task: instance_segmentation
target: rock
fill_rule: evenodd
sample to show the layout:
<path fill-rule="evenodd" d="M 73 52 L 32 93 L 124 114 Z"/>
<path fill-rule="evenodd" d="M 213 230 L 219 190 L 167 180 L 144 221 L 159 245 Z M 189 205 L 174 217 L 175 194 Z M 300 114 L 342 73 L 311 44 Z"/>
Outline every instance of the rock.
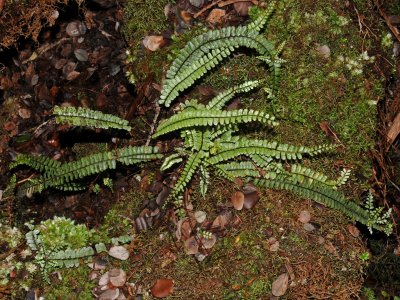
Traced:
<path fill-rule="evenodd" d="M 124 286 L 125 282 L 126 282 L 127 276 L 125 271 L 121 269 L 113 268 L 115 269 L 111 269 L 108 273 L 109 273 L 109 280 L 111 284 L 115 287 L 120 287 Z"/>
<path fill-rule="evenodd" d="M 309 211 L 305 210 L 304 210 L 300 212 L 298 220 L 302 223 L 308 223 L 311 219 L 311 215 Z"/>
<path fill-rule="evenodd" d="M 111 247 L 108 253 L 111 257 L 113 257 L 117 259 L 123 260 L 127 260 L 129 257 L 129 252 L 125 247 L 121 246 L 115 246 Z"/>
<path fill-rule="evenodd" d="M 288 283 L 289 277 L 287 273 L 285 273 L 280 275 L 279 275 L 277 279 L 272 283 L 272 293 L 273 295 L 278 297 L 283 295 L 285 294 L 288 287 Z"/>

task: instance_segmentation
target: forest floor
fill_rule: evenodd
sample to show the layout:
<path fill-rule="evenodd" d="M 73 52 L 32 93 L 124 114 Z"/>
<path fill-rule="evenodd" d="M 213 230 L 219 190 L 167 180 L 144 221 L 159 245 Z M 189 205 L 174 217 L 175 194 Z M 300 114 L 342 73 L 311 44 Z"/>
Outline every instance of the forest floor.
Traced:
<path fill-rule="evenodd" d="M 13 174 L 17 174 L 17 186 L 30 179 L 35 172 L 27 169 L 8 170 L 8 166 L 19 153 L 39 154 L 61 161 L 69 161 L 91 154 L 125 145 L 141 146 L 148 142 L 157 122 L 171 115 L 175 108 L 160 108 L 156 105 L 167 69 L 181 48 L 195 36 L 207 30 L 246 24 L 253 14 L 267 5 L 268 1 L 219 1 L 181 0 L 117 1 L 98 0 L 85 3 L 47 1 L 42 18 L 29 29 L 6 31 L 0 47 L 0 187 L 1 226 L 0 257 L 0 298 L 9 299 L 116 299 L 341 299 L 392 299 L 400 294 L 400 252 L 397 225 L 390 237 L 376 232 L 372 236 L 364 226 L 353 222 L 341 213 L 290 193 L 234 183 L 212 176 L 206 198 L 198 192 L 199 178 L 195 177 L 186 191 L 186 216 L 182 219 L 161 205 L 180 169 L 162 173 L 157 161 L 133 167 L 125 166 L 90 179 L 87 190 L 78 193 L 48 190 L 32 195 L 10 195 L 6 189 Z M 303 164 L 336 178 L 344 168 L 352 171 L 349 180 L 340 190 L 351 200 L 361 204 L 372 188 L 377 204 L 392 208 L 394 224 L 400 219 L 399 143 L 396 137 L 400 130 L 400 84 L 399 51 L 400 6 L 389 0 L 378 6 L 376 1 L 306 1 L 280 0 L 264 34 L 277 45 L 285 42 L 281 56 L 284 61 L 280 86 L 274 101 L 268 99 L 268 93 L 261 89 L 236 98 L 229 109 L 250 108 L 271 112 L 279 117 L 280 125 L 272 131 L 244 129 L 248 137 L 267 138 L 290 144 L 312 146 L 327 143 L 337 144 L 336 150 L 326 156 L 304 160 Z M 84 225 L 91 242 L 126 236 L 131 237 L 125 247 L 130 256 L 119 259 L 103 253 L 92 257 L 92 263 L 51 271 L 47 279 L 29 263 L 34 259 L 27 251 L 24 235 L 28 230 L 24 223 L 39 224 L 56 216 L 63 216 Z M 240 49 L 186 92 L 180 101 L 195 98 L 204 103 L 222 90 L 248 80 L 267 78 L 270 74 L 251 51 Z M 115 131 L 83 129 L 57 124 L 51 120 L 54 106 L 71 106 L 95 109 L 127 119 L 133 129 L 128 135 Z M 212 233 L 212 243 L 193 249 L 188 243 L 195 229 Z M 179 145 L 178 138 L 151 141 L 167 153 Z M 9 2 L 0 1 L 0 21 L 15 16 Z M 234 197 L 238 190 L 246 195 L 247 209 L 235 210 Z M 110 273 L 125 274 L 121 284 L 110 281 Z"/>

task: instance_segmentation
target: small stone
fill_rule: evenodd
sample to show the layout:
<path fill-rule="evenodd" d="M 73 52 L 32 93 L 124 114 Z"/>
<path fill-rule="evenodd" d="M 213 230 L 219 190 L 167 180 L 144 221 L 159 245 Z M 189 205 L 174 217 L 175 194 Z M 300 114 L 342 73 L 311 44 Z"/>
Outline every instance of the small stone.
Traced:
<path fill-rule="evenodd" d="M 311 215 L 309 211 L 305 210 L 304 210 L 300 212 L 298 220 L 302 223 L 308 223 L 311 219 Z"/>
<path fill-rule="evenodd" d="M 129 252 L 125 247 L 121 246 L 115 246 L 111 247 L 108 253 L 111 257 L 113 257 L 117 259 L 123 260 L 127 260 L 129 257 Z"/>
<path fill-rule="evenodd" d="M 314 225 L 310 223 L 305 223 L 303 226 L 304 230 L 309 231 L 307 232 L 311 232 L 315 230 L 316 229 Z"/>

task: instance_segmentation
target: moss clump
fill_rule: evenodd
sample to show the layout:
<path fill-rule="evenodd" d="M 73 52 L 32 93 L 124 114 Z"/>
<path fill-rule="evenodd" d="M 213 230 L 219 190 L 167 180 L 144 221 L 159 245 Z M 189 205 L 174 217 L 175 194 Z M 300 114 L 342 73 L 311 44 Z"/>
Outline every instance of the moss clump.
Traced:
<path fill-rule="evenodd" d="M 44 249 L 49 250 L 56 249 L 77 249 L 88 245 L 91 237 L 93 233 L 84 225 L 80 224 L 76 224 L 73 220 L 62 217 L 53 217 L 55 218 L 41 222 L 38 226 L 40 233 L 42 242 Z"/>

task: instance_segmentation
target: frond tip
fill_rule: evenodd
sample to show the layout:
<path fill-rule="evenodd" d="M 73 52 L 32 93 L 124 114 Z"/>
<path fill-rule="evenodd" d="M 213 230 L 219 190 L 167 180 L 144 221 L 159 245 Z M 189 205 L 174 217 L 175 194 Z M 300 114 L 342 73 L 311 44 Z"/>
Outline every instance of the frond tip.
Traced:
<path fill-rule="evenodd" d="M 120 118 L 111 114 L 106 114 L 99 111 L 95 111 L 90 109 L 79 107 L 78 108 L 72 107 L 63 107 L 55 106 L 53 110 L 53 114 L 55 115 L 57 123 L 64 123 L 75 126 L 88 126 L 96 128 L 101 128 L 105 129 L 112 128 L 130 131 L 131 127 L 128 125 L 128 121 Z"/>

